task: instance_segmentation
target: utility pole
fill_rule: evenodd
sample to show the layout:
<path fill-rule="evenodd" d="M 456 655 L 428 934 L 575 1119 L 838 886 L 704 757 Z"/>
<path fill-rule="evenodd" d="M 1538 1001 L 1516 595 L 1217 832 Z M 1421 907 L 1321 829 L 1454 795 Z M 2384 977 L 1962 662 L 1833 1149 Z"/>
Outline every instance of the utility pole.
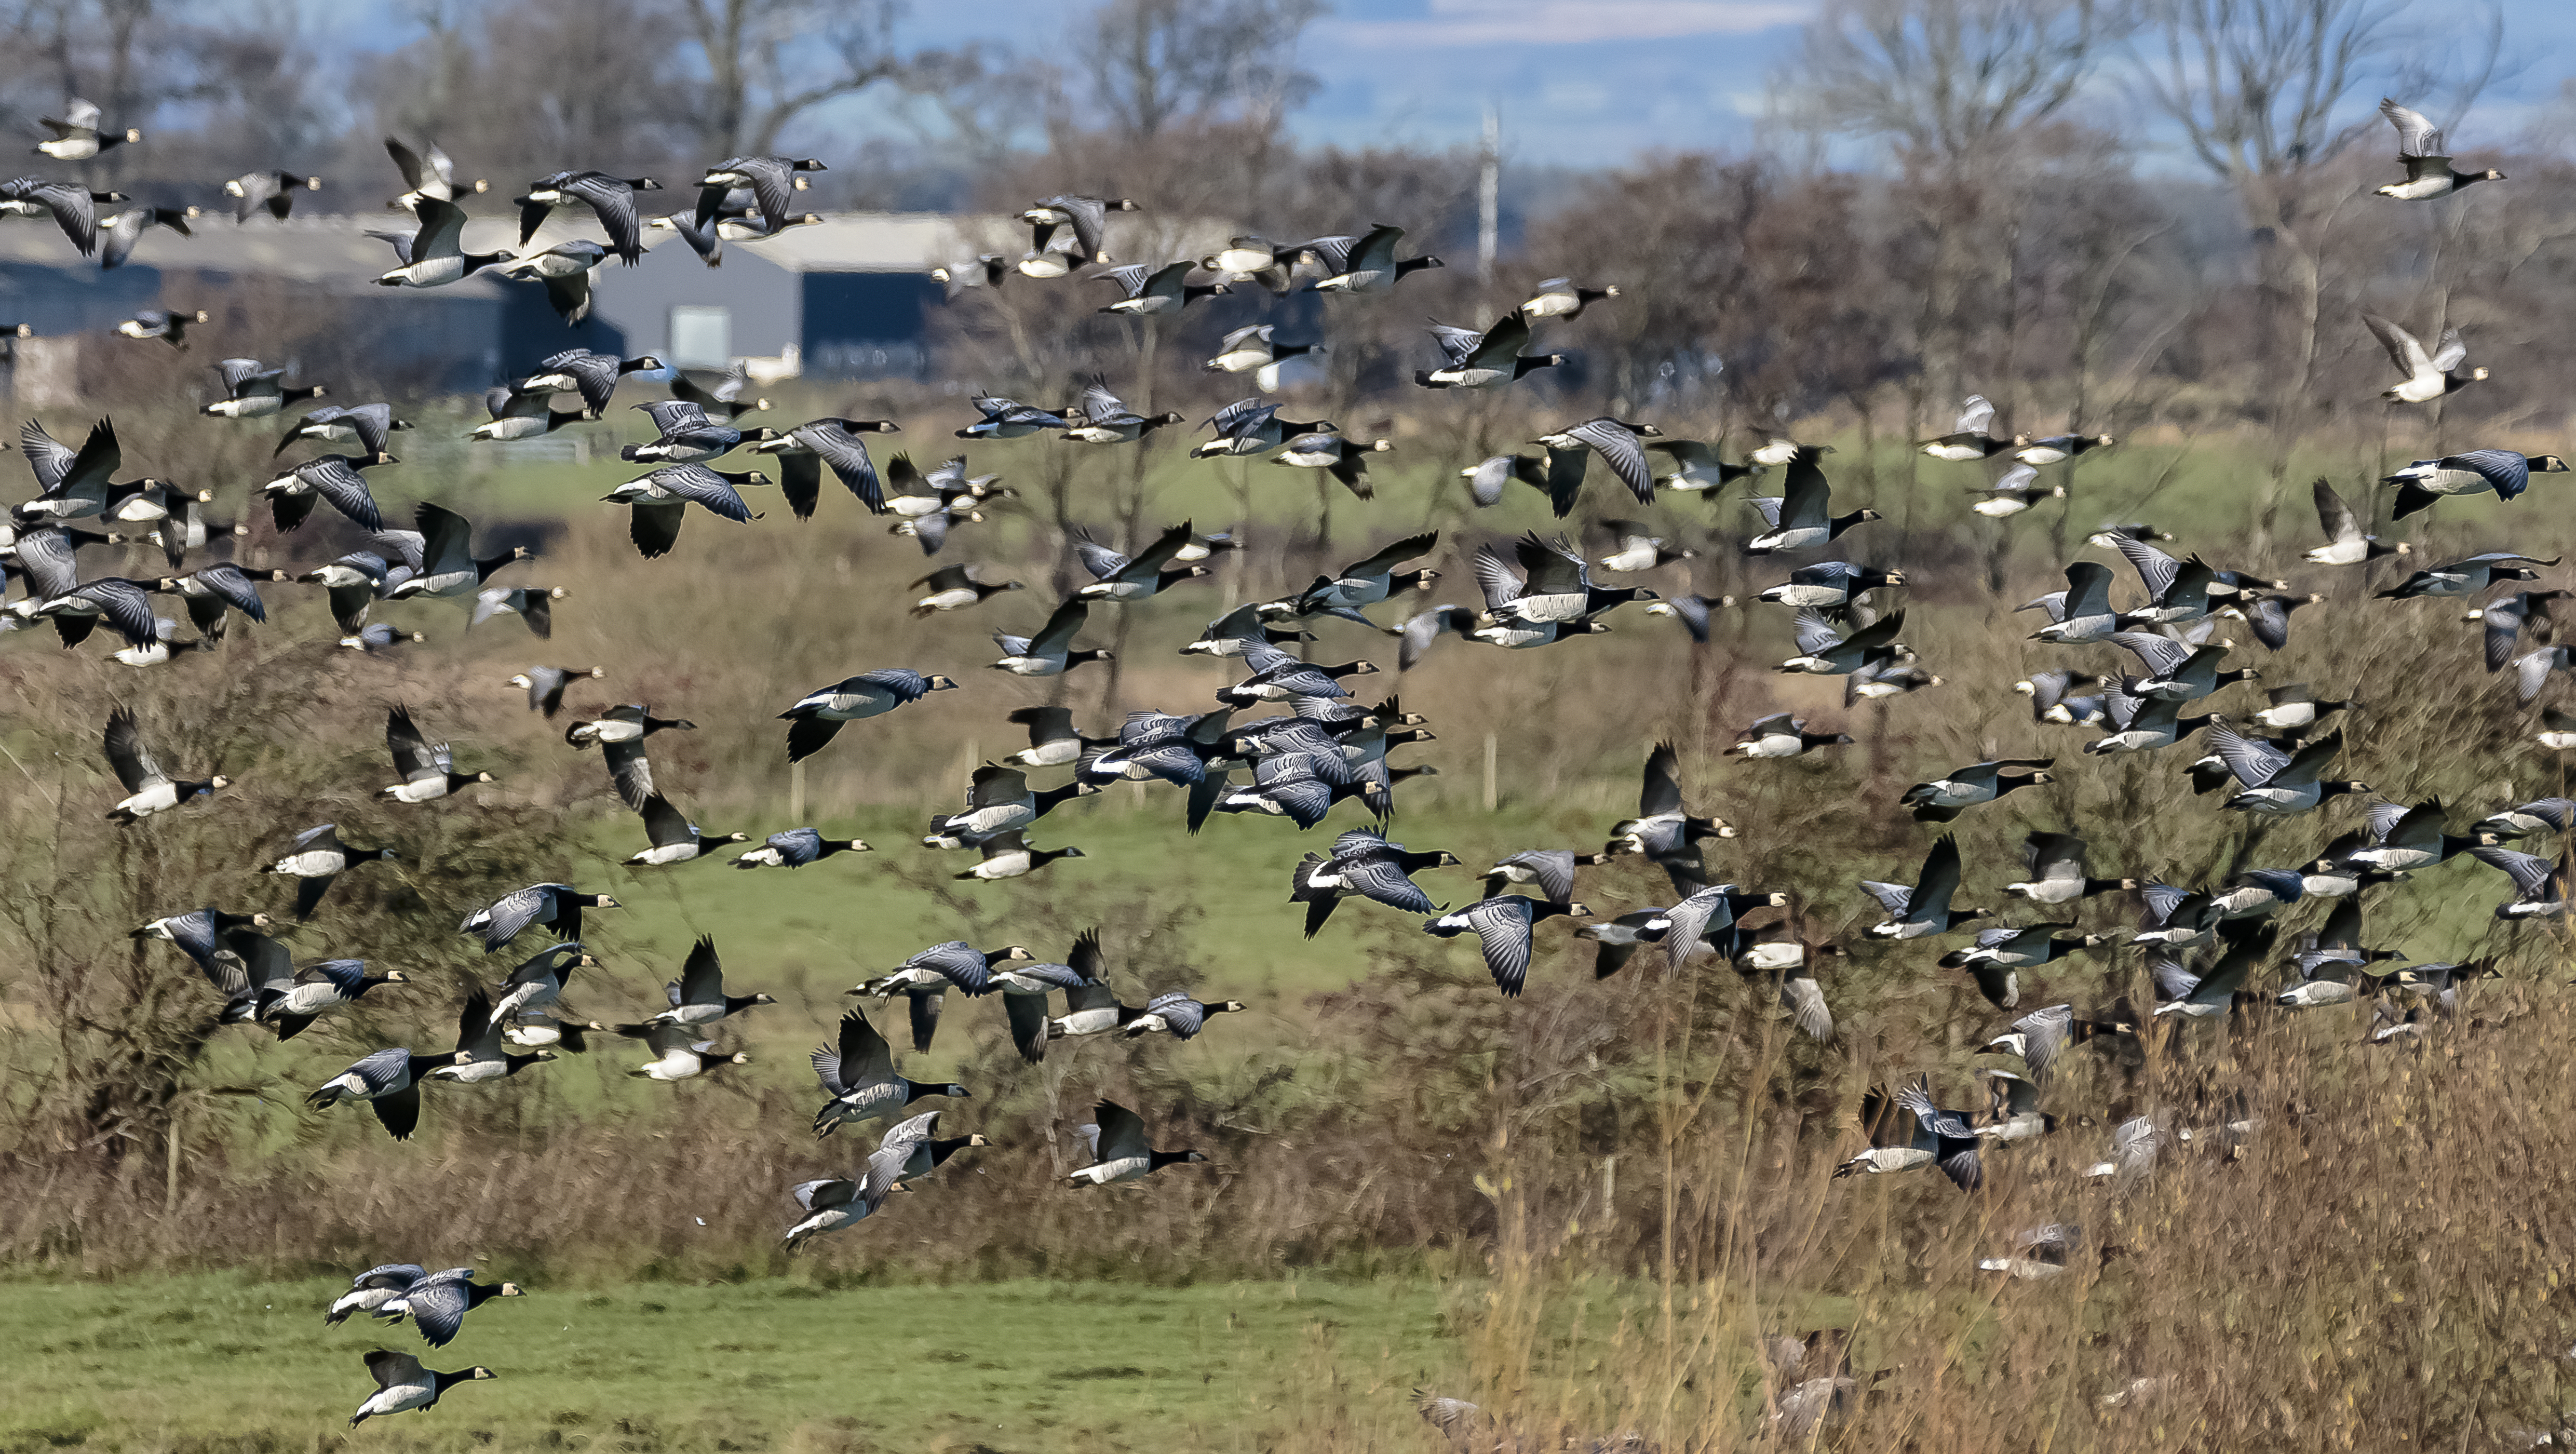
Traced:
<path fill-rule="evenodd" d="M 1478 195 L 1479 226 L 1477 251 L 1479 283 L 1492 283 L 1499 240 L 1499 153 L 1500 131 L 1498 110 L 1489 103 L 1484 112 Z"/>

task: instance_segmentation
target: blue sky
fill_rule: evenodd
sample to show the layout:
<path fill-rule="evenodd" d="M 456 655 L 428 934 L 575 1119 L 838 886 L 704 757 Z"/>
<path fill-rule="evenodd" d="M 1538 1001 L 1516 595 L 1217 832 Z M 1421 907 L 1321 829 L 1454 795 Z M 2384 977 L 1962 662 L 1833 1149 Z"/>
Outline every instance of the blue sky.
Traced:
<path fill-rule="evenodd" d="M 1617 161 L 1654 148 L 1738 150 L 1750 145 L 1768 74 L 1794 48 L 1799 25 L 1816 9 L 1813 0 L 1340 0 L 1310 34 L 1301 60 L 1327 84 L 1293 124 L 1309 140 L 1351 145 L 1381 142 L 1472 144 L 1489 101 L 1502 111 L 1507 154 L 1515 160 L 1580 165 Z M 2576 71 L 2576 4 L 2566 0 L 2500 0 L 2514 73 L 2492 85 L 2460 137 L 2512 134 L 2533 119 Z M 944 45 L 1055 33 L 1076 9 L 1064 0 L 980 0 L 972 6 L 915 5 L 902 29 L 908 44 Z M 2091 102 L 2098 120 L 2115 127 L 2139 125 L 2119 87 L 2105 82 Z M 2473 7 L 2450 0 L 2416 0 L 2417 23 L 2436 28 L 2466 21 Z M 2366 116 L 2377 95 L 2356 96 L 2356 115 Z"/>

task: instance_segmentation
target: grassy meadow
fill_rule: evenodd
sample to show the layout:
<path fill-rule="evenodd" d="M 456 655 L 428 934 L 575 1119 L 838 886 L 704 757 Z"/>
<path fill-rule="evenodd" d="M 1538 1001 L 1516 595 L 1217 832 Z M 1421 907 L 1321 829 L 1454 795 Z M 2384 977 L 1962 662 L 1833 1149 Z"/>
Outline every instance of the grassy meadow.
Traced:
<path fill-rule="evenodd" d="M 545 1288 L 487 1307 L 447 1350 L 428 1354 L 407 1329 L 323 1325 L 319 1313 L 346 1281 L 192 1275 L 104 1284 L 8 1284 L 0 1344 L 13 1389 L 0 1403 L 0 1450 L 248 1451 L 336 1447 L 367 1383 L 360 1355 L 377 1346 L 421 1352 L 431 1368 L 493 1367 L 496 1379 L 457 1386 L 428 1414 L 372 1421 L 348 1442 L 407 1451 L 538 1449 L 870 1451 L 1260 1449 L 1304 1426 L 1386 1420 L 1391 1393 L 1453 1377 L 1462 1360 L 1455 1295 L 1428 1281 L 1395 1277 L 1352 1284 L 1323 1278 L 1178 1287 L 1024 1281 L 946 1285 L 824 1286 L 809 1278 Z M 1314 1374 L 1334 1370 L 1337 1406 L 1319 1407 Z"/>
<path fill-rule="evenodd" d="M 1347 805 L 1321 830 L 1224 815 L 1188 838 L 1175 789 L 1125 786 L 1057 808 L 1030 837 L 1087 853 L 1011 884 L 956 883 L 969 859 L 916 843 L 978 764 L 1022 747 L 1010 708 L 1059 701 L 1095 736 L 1136 708 L 1195 711 L 1235 667 L 1176 653 L 1210 619 L 1421 528 L 1442 529 L 1436 588 L 1373 616 L 1474 601 L 1473 545 L 1556 524 L 1531 491 L 1477 515 L 1453 474 L 1481 445 L 1399 421 L 1369 504 L 1288 471 L 1020 443 L 968 451 L 1020 491 L 929 563 L 828 482 L 817 520 L 689 518 L 672 558 L 639 562 L 605 490 L 630 472 L 464 449 L 461 421 L 426 411 L 377 491 L 395 520 L 426 498 L 545 542 L 499 582 L 568 588 L 549 641 L 435 602 L 377 608 L 427 641 L 364 657 L 338 650 L 318 592 L 287 585 L 222 648 L 146 674 L 22 637 L 5 649 L 0 812 L 0 1157 L 0 1454 L 68 1447 L 218 1453 L 337 1448 L 377 1334 L 318 1321 L 346 1273 L 379 1262 L 472 1263 L 533 1293 L 480 1311 L 433 1366 L 491 1365 L 501 1376 L 347 1441 L 418 1449 L 1414 1450 L 1435 1445 L 1406 1402 L 1416 1384 L 1476 1397 L 1539 1449 L 1633 1433 L 1670 1451 L 1775 1447 L 1761 1337 L 1840 1326 L 1886 1385 L 1844 1447 L 2154 1450 L 2489 1447 L 2556 1419 L 2571 1317 L 2565 931 L 2492 919 L 2504 880 L 2461 859 L 2372 895 L 2369 937 L 2421 960 L 2497 956 L 2503 969 L 2422 1049 L 2369 1046 L 2369 1005 L 2160 1036 L 2143 1065 L 2078 1055 L 2048 1085 L 2056 1133 L 1994 1157 L 1990 1192 L 1964 1199 L 1936 1175 L 1836 1178 L 1865 1088 L 1927 1072 L 1946 1106 L 1981 1104 L 1979 1047 L 2007 1021 L 1928 951 L 1857 942 L 1876 912 L 1855 879 L 1909 880 L 1934 835 L 1891 806 L 1909 782 L 1989 756 L 2057 756 L 2059 780 L 1963 817 L 1964 905 L 2002 907 L 2028 831 L 2084 825 L 2097 873 L 2195 883 L 2309 860 L 2357 811 L 2251 826 L 2180 783 L 2187 752 L 2089 759 L 2085 731 L 2037 723 L 2011 683 L 2047 665 L 2120 663 L 2023 642 L 2037 597 L 2100 523 L 2146 519 L 2213 560 L 2323 593 L 2277 654 L 2240 637 L 2236 662 L 2367 705 L 2344 716 L 2346 769 L 2388 797 L 2480 813 L 2564 787 L 2454 602 L 2371 602 L 2395 571 L 2307 568 L 2309 473 L 2356 494 L 2407 447 L 2355 436 L 2300 453 L 2275 498 L 2256 441 L 2150 431 L 2073 469 L 2071 495 L 2000 527 L 1967 513 L 1969 472 L 1838 436 L 1834 498 L 1882 511 L 1849 553 L 1909 570 L 1907 639 L 1945 683 L 1888 705 L 1844 707 L 1839 681 L 1784 676 L 1786 611 L 1722 611 L 1707 648 L 1631 606 L 1603 639 L 1509 657 L 1451 639 L 1399 676 L 1392 638 L 1326 620 L 1308 655 L 1384 666 L 1351 686 L 1431 718 L 1391 833 L 1467 863 L 1421 877 L 1435 901 L 1465 903 L 1494 857 L 1534 846 L 1600 847 L 1656 740 L 1679 744 L 1689 802 L 1737 829 L 1707 854 L 1718 875 L 1793 897 L 1778 923 L 1854 950 L 1825 975 L 1835 1042 L 1799 1038 L 1764 987 L 1719 964 L 1593 980 L 1591 946 L 1548 925 L 1523 999 L 1497 997 L 1471 940 L 1433 941 L 1412 918 L 1350 903 L 1310 942 L 1288 897 L 1291 865 L 1363 819 Z M 912 1077 L 970 1085 L 942 1130 L 990 1137 L 877 1219 L 786 1256 L 787 1185 L 855 1167 L 874 1138 L 813 1139 L 808 1066 L 857 982 L 950 937 L 1055 958 L 1095 926 L 1124 1000 L 1172 987 L 1249 1003 L 1192 1042 L 1072 1043 L 1022 1065 L 993 1005 L 950 996 L 936 1048 L 912 1054 L 900 1006 L 867 1006 Z M 583 1018 L 641 1019 L 700 934 L 717 940 L 732 988 L 778 998 L 722 1029 L 752 1063 L 674 1087 L 628 1077 L 644 1053 L 613 1035 L 493 1087 L 432 1089 L 418 1138 L 392 1144 L 362 1109 L 307 1110 L 302 1093 L 376 1045 L 445 1049 L 463 990 L 535 952 L 540 935 L 489 958 L 451 931 L 465 910 L 541 877 L 613 894 L 565 1000 Z M 291 1042 L 206 1025 L 214 998 L 169 946 L 128 941 L 136 922 L 203 904 L 278 912 L 286 894 L 255 868 L 318 821 L 405 857 L 350 872 L 311 923 L 278 929 L 297 962 L 350 954 L 413 974 Z M 988 671 L 990 629 L 1032 630 L 1067 581 L 1061 522 L 1121 541 L 1185 517 L 1247 541 L 1206 579 L 1090 621 L 1118 662 L 1035 683 Z M 875 846 L 797 871 L 621 867 L 645 838 L 565 723 L 628 700 L 699 725 L 651 740 L 656 782 L 710 832 L 816 826 Z M 215 803 L 120 833 L 105 828 L 98 720 L 131 702 L 178 758 L 236 779 Z M 954 675 L 962 687 L 845 731 L 805 767 L 801 816 L 775 713 L 809 688 L 889 664 Z M 1639 578 L 1660 592 L 1751 595 L 1788 567 L 1735 554 L 1746 511 L 1733 493 L 1644 511 L 1695 558 Z M 1079 1123 L 1105 1094 L 1211 1159 L 1107 1196 L 1067 1190 Z M 2553 555 L 2573 539 L 2544 479 L 2520 505 L 2454 500 L 2402 532 L 2433 559 L 2504 545 Z M 418 810 L 383 804 L 382 715 L 400 701 L 495 782 Z M 2022 1003 L 2142 1014 L 2153 996 L 2136 953 L 2093 950 L 2023 974 Z M 856 391 L 782 399 L 775 416 L 898 414 L 922 463 L 946 457 L 952 405 Z M 2200 1133 L 2145 1185 L 2087 1179 L 2119 1121 L 2152 1111 Z M 2081 1221 L 2104 1252 L 2028 1285 L 1974 1267 L 2044 1221 Z M 1720 754 L 1739 726 L 1779 709 L 1858 740 L 1797 763 L 1745 764 Z M 964 560 L 1029 584 L 966 613 L 912 620 L 913 577 Z M 1577 894 L 1602 917 L 1671 900 L 1663 875 L 1631 860 L 1584 871 Z M 304 570 L 357 540 L 320 519 L 301 536 L 251 535 L 245 561 Z M 504 680 L 533 663 L 604 669 L 546 722 Z M 2134 918 L 2116 894 L 2053 914 L 2108 934 Z M 1583 521 L 1640 513 L 1598 477 Z M 2212 1131 L 2250 1103 L 2259 1134 Z"/>

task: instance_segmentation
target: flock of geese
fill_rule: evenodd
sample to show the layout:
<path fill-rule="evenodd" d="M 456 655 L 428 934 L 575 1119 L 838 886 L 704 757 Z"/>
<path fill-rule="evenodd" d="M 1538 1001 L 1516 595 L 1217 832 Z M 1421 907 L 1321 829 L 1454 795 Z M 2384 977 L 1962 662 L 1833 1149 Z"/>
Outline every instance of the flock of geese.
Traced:
<path fill-rule="evenodd" d="M 2421 1039 L 2493 963 L 2416 962 L 2367 942 L 2360 910 L 2370 890 L 2467 856 L 2505 876 L 2504 919 L 2564 916 L 2567 880 L 2555 860 L 2504 845 L 2568 831 L 2576 802 L 2542 797 L 2448 833 L 2444 804 L 2384 801 L 2337 773 L 2347 702 L 2282 685 L 2249 710 L 2219 695 L 2258 676 L 2213 629 L 2235 619 L 2275 651 L 2316 594 L 2163 550 L 2145 525 L 2094 535 L 2136 578 L 2122 605 L 2111 564 L 2074 561 L 2030 639 L 2064 660 L 2019 682 L 2039 730 L 2094 728 L 2079 758 L 2161 751 L 2199 734 L 2207 753 L 2180 765 L 2193 790 L 2268 822 L 2368 800 L 2319 853 L 2201 885 L 2094 875 L 2090 845 L 2072 830 L 2029 834 L 2022 878 L 2001 887 L 2036 919 L 1953 906 L 1968 867 L 1954 837 L 1936 838 L 1907 882 L 1861 882 L 1883 915 L 1860 936 L 1875 946 L 1977 933 L 1941 958 L 2010 1021 L 1983 1040 L 1985 1107 L 1946 1109 L 1926 1076 L 1868 1094 L 1865 1145 L 1836 1175 L 1938 1172 L 1976 1192 L 1988 1157 L 2056 1131 L 2048 1080 L 2078 1052 L 2142 1066 L 2153 1022 L 2216 1023 L 2245 1008 L 2376 1004 L 2373 1042 Z M 1521 993 L 1543 924 L 1574 920 L 1605 980 L 1642 952 L 1673 975 L 1713 956 L 1767 989 L 1806 1036 L 1834 1038 L 1824 973 L 1850 951 L 1742 918 L 1790 900 L 1711 873 L 1704 848 L 1735 830 L 1690 805 L 1674 745 L 1647 755 L 1636 815 L 1608 825 L 1600 850 L 1541 846 L 1498 858 L 1471 903 L 1441 904 L 1415 878 L 1466 864 L 1386 837 L 1397 784 L 1432 769 L 1390 763 L 1394 749 L 1432 740 L 1421 715 L 1352 694 L 1377 662 L 1311 660 L 1290 651 L 1347 626 L 1395 640 L 1400 672 L 1448 638 L 1525 651 L 1605 631 L 1604 616 L 1632 602 L 1706 641 L 1711 614 L 1736 602 L 1615 583 L 1685 562 L 1650 523 L 1612 519 L 1605 556 L 1535 532 L 1469 553 L 1477 600 L 1435 604 L 1437 531 L 1397 538 L 1287 597 L 1228 610 L 1180 650 L 1235 663 L 1242 679 L 1179 711 L 1141 710 L 1095 737 L 1062 705 L 1010 710 L 1029 746 L 974 771 L 962 809 L 933 818 L 923 845 L 974 856 L 958 879 L 1008 881 L 1082 854 L 1032 841 L 1054 809 L 1123 781 L 1177 787 L 1188 833 L 1219 813 L 1281 817 L 1310 830 L 1352 798 L 1369 818 L 1293 864 L 1285 888 L 1311 938 L 1349 901 L 1416 916 L 1428 935 L 1473 938 L 1500 993 Z M 123 473 L 114 423 L 100 419 L 75 449 L 28 422 L 21 441 L 38 493 L 13 507 L 0 555 L 23 590 L 0 610 L 0 631 L 52 625 L 66 649 L 108 627 L 121 663 L 155 669 L 222 643 L 235 615 L 266 622 L 265 589 L 321 587 L 347 648 L 368 654 L 423 638 L 369 617 L 380 604 L 443 599 L 548 635 L 562 588 L 493 582 L 528 551 L 478 552 L 474 522 L 430 501 L 390 528 L 370 481 L 405 422 L 387 402 L 321 405 L 325 387 L 241 357 L 214 366 L 224 393 L 202 413 L 236 423 L 294 417 L 275 450 L 316 449 L 252 491 L 291 537 L 323 503 L 367 533 L 368 547 L 289 573 L 206 558 L 237 531 L 208 520 L 214 492 Z M 824 417 L 786 429 L 744 424 L 746 384 L 570 349 L 490 394 L 476 440 L 506 442 L 605 417 L 629 377 L 667 376 L 672 397 L 640 404 L 654 436 L 621 451 L 642 472 L 613 491 L 644 558 L 673 552 L 691 508 L 743 525 L 765 473 L 716 467 L 736 452 L 765 458 L 798 519 L 822 508 L 824 471 L 930 557 L 1013 493 L 954 457 L 930 472 L 868 450 L 895 422 Z M 1604 415 L 1557 426 L 1461 472 L 1480 507 L 1522 482 L 1571 515 L 1595 459 L 1635 506 L 1781 475 L 1740 549 L 1784 561 L 1785 578 L 1745 604 L 1782 608 L 1795 647 L 1778 672 L 1842 678 L 1847 707 L 1942 685 L 1906 641 L 1905 571 L 1796 559 L 1880 518 L 1834 508 L 1821 446 L 1773 434 L 1730 463 L 1715 445 Z M 463 999 L 453 1050 L 375 1049 L 309 1093 L 314 1108 L 362 1102 L 395 1139 L 415 1133 L 426 1089 L 495 1083 L 612 1033 L 650 1052 L 631 1075 L 675 1083 L 746 1062 L 722 1042 L 727 1021 L 775 1001 L 730 989 L 715 943 L 700 938 L 653 1013 L 615 1025 L 573 1016 L 564 1001 L 576 972 L 596 968 L 582 919 L 620 906 L 610 895 L 543 881 L 463 913 L 457 928 L 494 955 L 542 928 L 555 942 Z M 605 236 L 525 255 L 463 252 L 465 185 L 442 152 L 389 142 L 418 229 L 396 235 L 387 286 L 438 287 L 487 268 L 541 280 L 567 320 L 586 313 L 590 274 L 662 226 L 709 257 L 813 219 L 790 210 L 813 159 L 734 157 L 704 172 L 691 211 L 643 217 L 654 180 L 560 171 L 518 197 L 523 247 L 553 208 L 586 208 Z M 1058 195 L 1026 210 L 1032 245 L 1016 262 L 991 253 L 938 271 L 952 294 L 1090 269 L 1119 292 L 1102 311 L 1157 319 L 1235 288 L 1382 295 L 1439 259 L 1403 252 L 1400 227 L 1281 245 L 1249 235 L 1202 259 L 1110 266 L 1108 219 L 1133 200 Z M 913 1050 L 930 1049 L 947 995 L 1000 998 L 1010 1038 L 1026 1062 L 1087 1036 L 1194 1038 L 1244 1003 L 1174 988 L 1131 1006 L 1111 988 L 1098 933 L 1082 933 L 1053 962 L 1022 945 L 934 944 L 849 991 L 882 1007 L 903 996 Z M 861 1168 L 795 1185 L 788 1248 L 854 1225 L 984 1137 L 939 1134 L 964 1084 L 914 1082 L 862 1007 L 811 1057 L 822 1098 L 812 1129 L 880 1128 Z M 187 956 L 221 996 L 220 1018 L 290 1038 L 405 974 L 342 959 L 296 967 L 266 914 L 205 906 L 136 929 Z M 1111 654 L 1083 642 L 1092 615 L 1192 587 L 1237 540 L 1181 520 L 1122 550 L 1086 536 L 1072 546 L 1090 578 L 1024 636 L 995 631 L 995 671 L 1054 678 Z M 2378 596 L 2473 603 L 2489 672 L 2511 668 L 2525 706 L 2576 663 L 2576 647 L 2550 644 L 2552 560 L 2494 551 L 2417 569 Z M 651 739 L 696 725 L 630 702 L 569 721 L 568 750 L 596 750 L 647 840 L 628 865 L 671 869 L 752 840 L 703 830 L 654 782 Z M 1621 293 L 1552 278 L 1482 331 L 1435 324 L 1424 390 L 1496 389 L 1565 360 L 1533 343 Z M 1368 460 L 1388 448 L 1254 394 L 1215 413 L 1193 458 L 1267 457 L 1372 496 Z M 2065 493 L 2043 475 L 2113 438 L 1994 434 L 1994 408 L 1975 398 L 1925 456 L 2003 466 L 1975 510 L 2002 520 Z M 434 1350 L 516 1285 L 396 1263 L 361 1272 L 327 1315 L 409 1323 Z M 789 762 L 832 749 L 842 730 L 962 684 L 914 665 L 876 665 L 781 703 Z M 1130 444 L 1185 417 L 1137 414 L 1099 378 L 1062 408 L 980 396 L 958 437 Z M 103 734 L 120 824 L 220 806 L 228 779 L 162 763 L 143 714 L 117 706 Z M 389 806 L 429 811 L 494 779 L 403 704 L 385 711 Z M 2106 943 L 2142 949 L 2158 996 L 2153 1011 L 2024 1002 L 2023 974 Z M 2393 473 L 2398 518 L 2478 492 L 2511 502 L 2560 459 L 2481 448 Z M 1938 825 L 2053 777 L 2057 753 L 1968 763 L 1907 789 L 1900 806 Z M 323 915 L 337 877 L 398 856 L 398 843 L 350 844 L 327 822 L 297 835 L 261 872 L 294 881 L 293 919 Z M 1205 1154 L 1162 1147 L 1136 1112 L 1100 1099 L 1074 1186 L 1126 1184 Z M 2209 1128 L 2150 1112 L 2121 1123 L 2095 1176 L 2133 1184 L 2171 1147 L 2254 1135 L 2260 1114 L 2226 1102 Z M 1868 1386 L 1811 1338 L 1783 1353 L 1776 1419 L 1804 1430 L 1847 1410 Z M 2387 397 L 2419 404 L 2479 381 L 2455 329 L 2431 353 L 2396 323 L 2367 317 L 2402 376 Z M 454 1383 L 492 1377 L 381 1349 L 366 1356 L 377 1387 L 350 1421 L 433 1406 Z M 84 254 L 136 214 L 100 223 L 94 208 L 121 199 L 68 182 L 0 184 L 0 212 L 52 216 Z M 1637 857 L 1668 875 L 1674 902 L 1601 919 L 1575 895 L 1583 870 Z M 2424 201 L 2499 173 L 2455 173 L 2423 117 L 2388 102 L 2409 176 L 2385 195 Z M 2376 539 L 2330 482 L 2318 480 L 2319 567 L 2360 570 L 2413 548 Z M 1282 364 L 1325 347 L 1260 324 L 1232 331 L 1205 368 L 1275 388 Z M 1752 765 L 1833 752 L 1853 739 L 1782 712 L 1747 725 L 1732 750 Z M 796 826 L 731 852 L 734 869 L 803 870 L 871 847 Z M 915 581 L 919 618 L 972 609 L 1026 586 L 950 563 Z M 1985 1265 L 2016 1278 L 2063 1272 L 2082 1231 L 2051 1223 Z M 41 152 L 74 163 L 135 140 L 76 101 Z M 511 680 L 550 721 L 600 670 L 537 665 Z M 263 172 L 229 183 L 244 222 L 321 181 Z M 79 553 L 125 542 L 157 546 L 168 573 L 89 574 Z M 1425 1417 L 1488 1447 L 1497 1423 L 1459 1400 L 1424 1397 Z M 2135 931 L 2083 930 L 2080 906 L 2116 894 L 2142 906 Z M 176 344 L 203 314 L 149 314 L 120 331 Z M 2542 746 L 2576 746 L 2576 721 L 2544 710 Z M 2327 906 L 2319 926 L 2292 936 L 2283 916 L 2311 898 Z M 2295 942 L 2279 988 L 2251 986 Z M 192 638 L 155 606 L 183 605 Z"/>

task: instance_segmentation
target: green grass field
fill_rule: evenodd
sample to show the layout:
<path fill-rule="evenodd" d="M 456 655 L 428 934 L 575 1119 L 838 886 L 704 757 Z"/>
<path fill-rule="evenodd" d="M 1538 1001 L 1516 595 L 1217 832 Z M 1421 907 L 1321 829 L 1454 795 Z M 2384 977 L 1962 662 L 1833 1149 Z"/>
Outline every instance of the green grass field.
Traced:
<path fill-rule="evenodd" d="M 543 1288 L 478 1309 L 450 1347 L 432 1354 L 407 1327 L 324 1326 L 320 1313 L 346 1284 L 193 1276 L 99 1284 L 0 1287 L 0 1454 L 57 1450 L 257 1451 L 339 1448 L 347 1417 L 374 1388 L 360 1357 L 377 1346 L 420 1354 L 431 1368 L 491 1367 L 498 1379 L 453 1387 L 436 1409 L 367 1423 L 348 1442 L 385 1449 L 858 1450 L 1082 1451 L 1269 1448 L 1284 1430 L 1328 1413 L 1314 1402 L 1326 1387 L 1370 1423 L 1410 1417 L 1403 1400 L 1414 1384 L 1452 1377 L 1464 1358 L 1443 1309 L 1454 1295 L 1427 1281 L 1235 1283 L 1176 1288 L 1034 1282 L 827 1289 L 799 1279 L 702 1286 L 634 1284 L 595 1290 Z"/>

